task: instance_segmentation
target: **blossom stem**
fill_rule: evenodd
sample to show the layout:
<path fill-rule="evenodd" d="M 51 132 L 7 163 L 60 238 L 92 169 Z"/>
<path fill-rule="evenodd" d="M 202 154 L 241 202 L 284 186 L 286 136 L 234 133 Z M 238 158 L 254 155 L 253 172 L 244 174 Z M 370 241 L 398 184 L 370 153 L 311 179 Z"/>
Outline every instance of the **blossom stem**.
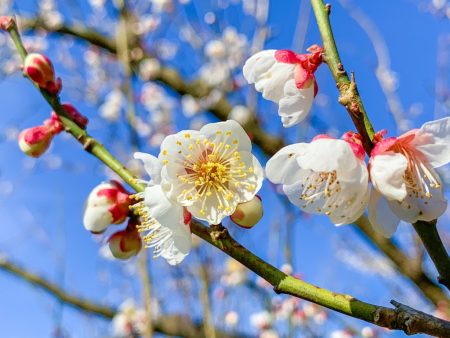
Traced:
<path fill-rule="evenodd" d="M 429 222 L 419 221 L 413 224 L 413 225 L 417 233 L 421 239 L 433 262 L 435 266 L 439 273 L 438 282 L 445 286 L 450 290 L 450 258 L 443 244 L 438 232 L 436 222 Z"/>
<path fill-rule="evenodd" d="M 363 145 L 365 150 L 369 156 L 373 145 L 372 141 L 374 133 L 374 130 L 366 112 L 357 88 L 353 73 L 351 80 L 343 66 L 337 49 L 329 19 L 330 5 L 325 5 L 322 0 L 311 0 L 312 5 L 323 41 L 325 53 L 324 60 L 327 64 L 334 78 L 340 93 L 339 101 L 347 110 L 363 140 Z"/>
<path fill-rule="evenodd" d="M 439 336 L 450 336 L 450 322 L 445 321 L 426 314 L 417 315 L 418 311 L 399 306 L 394 309 L 363 302 L 349 295 L 339 294 L 313 285 L 288 275 L 284 273 L 255 255 L 233 239 L 225 228 L 220 225 L 208 227 L 194 220 L 191 224 L 192 232 L 235 259 L 247 267 L 272 285 L 275 292 L 287 294 L 304 299 L 356 318 L 387 328 L 401 330 L 408 334 L 423 333 Z M 58 97 L 50 95 L 45 91 L 38 88 L 46 100 L 60 118 L 67 132 L 74 136 L 83 145 L 84 149 L 99 159 L 117 174 L 135 190 L 139 192 L 144 191 L 145 186 L 138 183 L 133 175 L 100 143 L 88 134 L 69 118 L 61 104 Z M 23 46 L 16 25 L 9 32 L 23 61 L 28 53 Z"/>

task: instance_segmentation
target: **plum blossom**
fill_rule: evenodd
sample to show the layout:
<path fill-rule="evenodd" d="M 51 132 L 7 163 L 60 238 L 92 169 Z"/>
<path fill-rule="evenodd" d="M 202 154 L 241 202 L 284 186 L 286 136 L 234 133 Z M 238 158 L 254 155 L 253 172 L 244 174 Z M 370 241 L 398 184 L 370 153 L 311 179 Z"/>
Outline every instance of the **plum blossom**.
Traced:
<path fill-rule="evenodd" d="M 287 50 L 264 50 L 255 54 L 247 60 L 243 68 L 243 75 L 249 84 L 255 84 L 255 89 L 261 93 L 264 98 L 273 101 L 279 105 L 278 113 L 281 118 L 284 127 L 290 127 L 304 120 L 310 111 L 314 97 L 317 92 L 317 85 L 314 74 L 321 62 L 323 49 L 316 44 L 308 49 L 312 54 L 296 54 L 295 52 Z"/>
<path fill-rule="evenodd" d="M 127 337 L 134 336 L 137 334 L 143 334 L 150 323 L 149 324 L 150 319 L 148 318 L 147 313 L 143 308 L 138 308 L 132 299 L 127 299 L 121 304 L 117 313 L 112 320 L 112 327 L 114 335 L 120 337 Z M 151 311 L 153 322 L 160 316 L 160 310 L 158 302 L 152 297 Z"/>
<path fill-rule="evenodd" d="M 62 83 L 60 78 L 55 78 L 55 74 L 53 65 L 51 61 L 44 55 L 36 53 L 31 53 L 26 56 L 24 61 L 23 68 L 23 73 L 27 76 L 42 89 L 53 95 L 57 95 L 60 91 L 62 87 Z"/>
<path fill-rule="evenodd" d="M 115 181 L 110 181 L 108 182 L 104 182 L 94 188 L 89 195 L 86 204 L 84 212 L 83 221 L 84 227 L 89 231 L 96 233 L 102 233 L 111 224 L 120 224 L 127 218 L 128 214 L 130 202 L 129 194 L 119 182 Z"/>
<path fill-rule="evenodd" d="M 233 214 L 238 204 L 249 201 L 254 197 L 262 185 L 263 177 L 263 171 L 259 162 L 251 152 L 251 142 L 244 130 L 238 123 L 232 120 L 224 122 L 207 124 L 198 131 L 188 130 L 166 137 L 162 143 L 159 158 L 163 164 L 163 169 L 161 173 L 163 182 L 171 186 L 170 190 L 167 190 L 167 196 L 183 206 L 195 217 L 207 221 L 211 224 L 219 224 L 223 218 Z"/>
<path fill-rule="evenodd" d="M 391 236 L 396 230 L 401 220 L 411 223 L 419 221 L 431 221 L 441 216 L 447 208 L 447 202 L 444 196 L 441 180 L 435 169 L 450 162 L 450 117 L 425 123 L 420 129 L 411 130 L 400 136 L 383 139 L 385 132 L 377 133 L 375 146 L 371 153 L 369 167 L 373 190 L 369 204 L 369 219 L 374 227 L 386 236 Z"/>
<path fill-rule="evenodd" d="M 142 200 L 131 207 L 141 216 L 141 224 L 137 227 L 140 232 L 145 232 L 143 239 L 147 248 L 154 248 L 154 257 L 162 256 L 170 265 L 175 265 L 181 263 L 188 254 L 192 244 L 192 240 L 189 226 L 191 218 L 189 213 L 180 205 L 167 198 L 166 190 L 170 189 L 170 184 L 162 183 L 161 178 L 162 165 L 158 159 L 152 155 L 141 153 L 135 153 L 135 158 L 142 161 L 147 172 L 151 178 L 147 183 L 147 187 L 144 192 L 135 194 L 134 198 Z"/>
<path fill-rule="evenodd" d="M 237 225 L 243 228 L 249 229 L 256 225 L 263 216 L 263 208 L 261 198 L 257 195 L 251 200 L 243 203 L 239 203 L 235 211 L 229 218 Z"/>
<path fill-rule="evenodd" d="M 344 134 L 343 140 L 332 138 L 326 135 L 319 135 L 310 143 L 302 143 L 294 144 L 284 147 L 269 160 L 266 167 L 266 173 L 269 180 L 276 184 L 283 184 L 283 190 L 291 202 L 307 213 L 327 215 L 335 225 L 340 225 L 354 222 L 364 211 L 369 197 L 368 172 L 364 160 L 364 153 L 360 136 L 351 132 Z"/>

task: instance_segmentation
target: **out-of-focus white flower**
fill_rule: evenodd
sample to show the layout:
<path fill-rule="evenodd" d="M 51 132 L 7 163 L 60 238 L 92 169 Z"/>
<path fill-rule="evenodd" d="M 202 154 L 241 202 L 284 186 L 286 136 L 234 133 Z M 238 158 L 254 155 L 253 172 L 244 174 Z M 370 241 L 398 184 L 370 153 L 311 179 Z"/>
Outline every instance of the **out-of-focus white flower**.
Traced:
<path fill-rule="evenodd" d="M 291 275 L 293 271 L 293 268 L 291 264 L 286 263 L 281 266 L 280 270 L 286 274 Z"/>
<path fill-rule="evenodd" d="M 195 217 L 207 221 L 211 224 L 219 224 L 224 217 L 233 214 L 238 204 L 251 200 L 261 187 L 263 179 L 263 172 L 260 163 L 251 152 L 251 142 L 244 130 L 237 122 L 230 120 L 225 122 L 207 124 L 198 131 L 189 130 L 170 135 L 162 142 L 159 158 L 164 166 L 162 172 L 163 181 L 171 186 L 168 196 L 182 205 Z"/>
<path fill-rule="evenodd" d="M 142 153 L 136 153 L 135 158 L 142 161 L 147 172 L 151 178 L 145 192 L 136 194 L 135 197 L 142 200 L 133 206 L 134 211 L 141 215 L 142 224 L 138 226 L 138 230 L 146 233 L 143 237 L 146 247 L 150 247 L 154 248 L 154 257 L 161 256 L 171 265 L 179 264 L 189 253 L 191 246 L 191 235 L 189 227 L 190 221 L 190 214 L 185 211 L 182 206 L 168 199 L 166 189 L 171 189 L 169 184 L 161 182 L 161 163 L 157 158 L 151 155 Z"/>
<path fill-rule="evenodd" d="M 287 50 L 265 50 L 257 53 L 248 59 L 243 68 L 243 75 L 249 84 L 255 84 L 255 89 L 262 93 L 263 97 L 278 104 L 279 108 L 278 112 L 284 127 L 290 127 L 304 120 L 310 111 L 314 97 L 317 92 L 317 84 L 314 75 L 314 73 L 322 61 L 322 56 L 323 49 L 317 46 L 310 47 L 311 54 L 300 54 Z"/>
<path fill-rule="evenodd" d="M 209 58 L 214 59 L 222 59 L 226 54 L 226 47 L 224 43 L 222 41 L 218 40 L 212 40 L 208 41 L 205 47 L 205 53 Z"/>
<path fill-rule="evenodd" d="M 244 125 L 250 121 L 253 116 L 253 115 L 250 109 L 245 106 L 241 105 L 237 105 L 232 108 L 232 109 L 229 114 L 229 118 L 236 121 L 242 125 Z"/>
<path fill-rule="evenodd" d="M 330 338 L 352 338 L 355 336 L 348 330 L 336 330 L 332 332 L 331 331 Z"/>
<path fill-rule="evenodd" d="M 248 277 L 247 274 L 248 273 L 247 268 L 237 261 L 231 258 L 226 261 L 225 268 L 225 274 L 221 277 L 221 281 L 224 285 L 229 286 L 236 286 L 245 283 Z"/>
<path fill-rule="evenodd" d="M 128 337 L 134 334 L 143 334 L 150 323 L 145 310 L 141 308 L 137 308 L 133 300 L 131 299 L 127 299 L 121 304 L 117 313 L 112 320 L 113 332 L 114 335 L 120 337 Z M 160 316 L 160 312 L 158 302 L 154 299 L 152 299 L 151 310 L 151 315 L 153 322 Z"/>
<path fill-rule="evenodd" d="M 363 212 L 367 205 L 369 194 L 368 173 L 364 160 L 364 151 L 361 144 L 360 136 L 349 132 L 344 135 L 344 140 L 334 139 L 326 135 L 319 135 L 310 143 L 303 143 L 293 144 L 283 148 L 278 152 L 267 162 L 266 173 L 269 180 L 277 184 L 283 184 L 283 190 L 291 202 L 307 213 L 327 215 L 335 225 L 349 224 L 355 221 Z"/>
<path fill-rule="evenodd" d="M 127 218 L 129 210 L 128 210 L 130 203 L 129 194 L 119 182 L 113 181 L 102 183 L 94 188 L 89 195 L 85 207 L 83 219 L 83 223 L 86 229 L 94 233 L 101 233 L 111 224 L 120 224 Z"/>
<path fill-rule="evenodd" d="M 440 177 L 434 169 L 447 164 L 450 160 L 450 118 L 446 118 L 426 123 L 419 129 L 412 130 L 396 138 L 392 137 L 383 140 L 385 130 L 377 135 L 378 141 L 372 151 L 369 163 L 370 176 L 374 188 L 372 192 L 369 207 L 369 219 L 375 228 L 386 236 L 391 236 L 396 230 L 401 219 L 412 224 L 420 220 L 431 221 L 438 218 L 445 212 L 447 205 Z"/>
<path fill-rule="evenodd" d="M 188 95 L 183 95 L 181 100 L 182 106 L 182 110 L 184 115 L 189 118 L 195 115 L 200 112 L 202 108 L 197 99 L 196 100 L 193 96 L 186 94 Z"/>
<path fill-rule="evenodd" d="M 280 337 L 276 331 L 272 329 L 268 330 L 264 330 L 260 333 L 259 338 L 278 338 Z"/>
<path fill-rule="evenodd" d="M 161 67 L 160 63 L 157 59 L 153 58 L 147 58 L 139 63 L 139 75 L 142 80 L 147 81 L 155 79 L 158 75 L 160 71 Z"/>
<path fill-rule="evenodd" d="M 120 113 L 124 105 L 125 99 L 123 94 L 121 90 L 117 89 L 113 89 L 112 91 L 107 94 L 103 103 L 99 108 L 100 116 L 107 120 L 112 122 L 117 121 L 120 117 Z"/>
<path fill-rule="evenodd" d="M 174 7 L 173 0 L 150 0 L 150 1 L 152 4 L 152 9 L 153 11 L 158 13 L 161 12 L 170 12 L 172 11 Z"/>
<path fill-rule="evenodd" d="M 200 69 L 199 74 L 201 79 L 209 86 L 214 87 L 218 87 L 220 86 L 225 87 L 229 84 L 230 74 L 230 70 L 224 63 L 220 62 L 211 62 L 203 65 Z"/>
<path fill-rule="evenodd" d="M 361 331 L 361 336 L 365 338 L 373 338 L 377 337 L 377 332 L 372 328 L 368 326 L 365 326 Z"/>
<path fill-rule="evenodd" d="M 266 311 L 262 311 L 252 314 L 250 317 L 250 321 L 251 325 L 260 330 L 267 330 L 271 327 L 272 323 L 272 317 L 270 313 Z"/>
<path fill-rule="evenodd" d="M 233 311 L 230 311 L 225 314 L 225 316 L 224 321 L 227 326 L 232 328 L 236 327 L 239 321 L 239 316 L 237 312 Z"/>

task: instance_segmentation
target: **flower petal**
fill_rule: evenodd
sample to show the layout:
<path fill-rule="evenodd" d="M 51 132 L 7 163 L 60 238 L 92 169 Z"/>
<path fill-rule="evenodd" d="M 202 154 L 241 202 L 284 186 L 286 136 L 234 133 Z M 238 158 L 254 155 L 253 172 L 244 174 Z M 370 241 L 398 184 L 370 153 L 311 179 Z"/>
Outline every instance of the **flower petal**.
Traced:
<path fill-rule="evenodd" d="M 159 159 L 153 155 L 140 152 L 136 152 L 134 155 L 134 158 L 143 162 L 145 170 L 149 175 L 151 178 L 150 184 L 160 184 L 161 182 L 161 175 L 162 165 Z"/>
<path fill-rule="evenodd" d="M 218 144 L 221 141 L 230 145 L 237 144 L 237 151 L 246 151 L 250 152 L 252 148 L 252 145 L 249 137 L 245 131 L 242 127 L 237 121 L 233 120 L 226 120 L 228 121 L 207 124 L 201 128 L 199 132 L 204 135 L 209 139 L 213 141 Z"/>
<path fill-rule="evenodd" d="M 278 114 L 282 117 L 283 127 L 290 127 L 302 121 L 308 114 L 311 108 L 313 102 L 314 96 L 314 87 L 312 86 L 302 89 L 298 89 L 295 83 L 295 79 L 291 79 L 286 82 L 284 89 L 284 94 L 283 98 L 279 102 L 279 109 Z"/>
<path fill-rule="evenodd" d="M 383 197 L 376 189 L 372 189 L 369 202 L 368 217 L 371 224 L 374 229 L 382 234 L 386 237 L 391 237 L 396 230 L 400 221 L 400 218 L 394 214 L 390 207 L 388 200 Z"/>
<path fill-rule="evenodd" d="M 254 155 L 249 152 L 240 152 L 241 159 L 240 160 L 245 166 L 245 168 L 252 168 L 251 170 L 247 169 L 244 169 L 245 173 L 245 176 L 240 175 L 236 175 L 234 184 L 234 188 L 232 182 L 229 188 L 238 194 L 240 198 L 240 203 L 246 202 L 251 200 L 261 188 L 264 178 L 264 173 L 261 165 L 258 160 Z"/>
<path fill-rule="evenodd" d="M 275 55 L 276 50 L 265 50 L 255 54 L 248 59 L 245 63 L 243 69 L 243 74 L 245 78 L 249 84 L 255 83 L 259 79 L 261 75 L 267 72 L 276 62 Z"/>
<path fill-rule="evenodd" d="M 172 236 L 173 241 L 169 245 L 168 247 L 162 250 L 161 255 L 170 265 L 176 265 L 183 261 L 185 257 L 189 254 L 191 248 L 192 242 L 192 237 L 188 227 L 183 224 L 180 224 L 179 227 L 173 229 Z"/>
<path fill-rule="evenodd" d="M 429 164 L 435 168 L 442 166 L 450 162 L 450 117 L 426 123 L 420 128 L 417 134 L 418 139 L 431 135 L 432 140 L 427 144 L 420 144 L 415 147 L 426 156 Z"/>
<path fill-rule="evenodd" d="M 288 80 L 293 79 L 295 65 L 283 63 L 275 63 L 266 73 L 262 74 L 259 80 L 255 84 L 255 89 L 260 92 L 262 92 L 262 96 L 266 99 L 278 103 L 284 96 L 284 88 L 285 84 Z"/>
<path fill-rule="evenodd" d="M 296 158 L 307 151 L 309 144 L 303 143 L 299 143 L 285 146 L 277 152 L 274 156 L 270 158 L 266 165 L 266 173 L 267 177 L 272 183 L 279 184 L 284 184 L 288 185 L 298 181 L 297 175 L 300 171 Z"/>
<path fill-rule="evenodd" d="M 401 202 L 407 195 L 406 185 L 403 177 L 407 168 L 407 159 L 402 154 L 391 152 L 385 152 L 385 153 L 372 157 L 370 161 L 370 173 L 373 186 L 388 199 Z"/>
<path fill-rule="evenodd" d="M 160 185 L 153 186 L 145 188 L 144 203 L 149 211 L 149 215 L 163 225 L 171 229 L 176 228 L 179 223 L 184 219 L 183 212 L 183 208 L 178 204 L 173 202 L 167 198 L 165 193 Z"/>

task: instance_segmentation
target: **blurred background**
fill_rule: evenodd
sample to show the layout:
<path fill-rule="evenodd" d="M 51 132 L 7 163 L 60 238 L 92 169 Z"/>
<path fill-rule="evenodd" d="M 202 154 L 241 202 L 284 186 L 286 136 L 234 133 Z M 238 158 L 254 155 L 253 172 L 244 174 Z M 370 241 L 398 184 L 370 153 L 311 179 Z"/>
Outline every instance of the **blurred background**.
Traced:
<path fill-rule="evenodd" d="M 19 131 L 42 123 L 52 111 L 30 82 L 21 76 L 19 58 L 6 33 L 0 35 L 0 66 L 0 217 L 0 325 L 2 337 L 140 337 L 143 326 L 153 326 L 155 337 L 325 337 L 340 338 L 363 337 L 403 337 L 404 333 L 390 332 L 294 298 L 276 295 L 261 279 L 208 244 L 194 238 L 195 248 L 183 263 L 173 268 L 162 259 L 151 259 L 151 252 L 125 261 L 115 260 L 105 245 L 109 235 L 126 225 L 112 225 L 104 235 L 93 235 L 84 229 L 82 222 L 83 206 L 90 191 L 100 182 L 116 176 L 86 152 L 69 135 L 59 134 L 46 154 L 38 159 L 27 157 L 18 149 L 17 138 Z M 316 73 L 319 91 L 307 122 L 285 130 L 279 121 L 276 105 L 267 101 L 242 79 L 242 65 L 250 55 L 263 49 L 291 49 L 302 53 L 312 44 L 322 44 L 309 0 L 152 0 L 18 1 L 0 0 L 0 15 L 16 15 L 28 50 L 43 53 L 53 60 L 57 75 L 63 79 L 62 101 L 74 104 L 90 121 L 88 131 L 139 176 L 146 178 L 142 168 L 131 158 L 136 149 L 157 155 L 163 137 L 184 128 L 197 129 L 208 122 L 231 118 L 246 126 L 255 142 L 254 151 L 263 164 L 284 143 L 308 141 L 318 133 L 328 133 L 337 137 L 353 127 L 345 109 L 337 102 L 338 92 L 325 64 Z M 402 224 L 393 239 L 387 240 L 373 232 L 369 226 L 333 226 L 326 217 L 307 216 L 288 203 L 276 187 L 266 181 L 261 191 L 265 216 L 251 231 L 239 228 L 226 219 L 224 224 L 238 241 L 268 262 L 311 283 L 338 292 L 347 293 L 368 302 L 387 306 L 392 299 L 448 319 L 449 294 L 435 282 L 437 273 L 409 224 Z M 331 19 L 336 40 L 346 71 L 354 71 L 363 101 L 376 130 L 386 129 L 391 137 L 435 119 L 450 115 L 450 2 L 443 0 L 356 1 L 332 0 Z M 450 243 L 449 211 L 440 218 L 438 226 L 446 245 Z M 450 182 L 449 166 L 439 171 L 446 183 Z M 143 307 L 151 303 L 150 322 Z"/>

